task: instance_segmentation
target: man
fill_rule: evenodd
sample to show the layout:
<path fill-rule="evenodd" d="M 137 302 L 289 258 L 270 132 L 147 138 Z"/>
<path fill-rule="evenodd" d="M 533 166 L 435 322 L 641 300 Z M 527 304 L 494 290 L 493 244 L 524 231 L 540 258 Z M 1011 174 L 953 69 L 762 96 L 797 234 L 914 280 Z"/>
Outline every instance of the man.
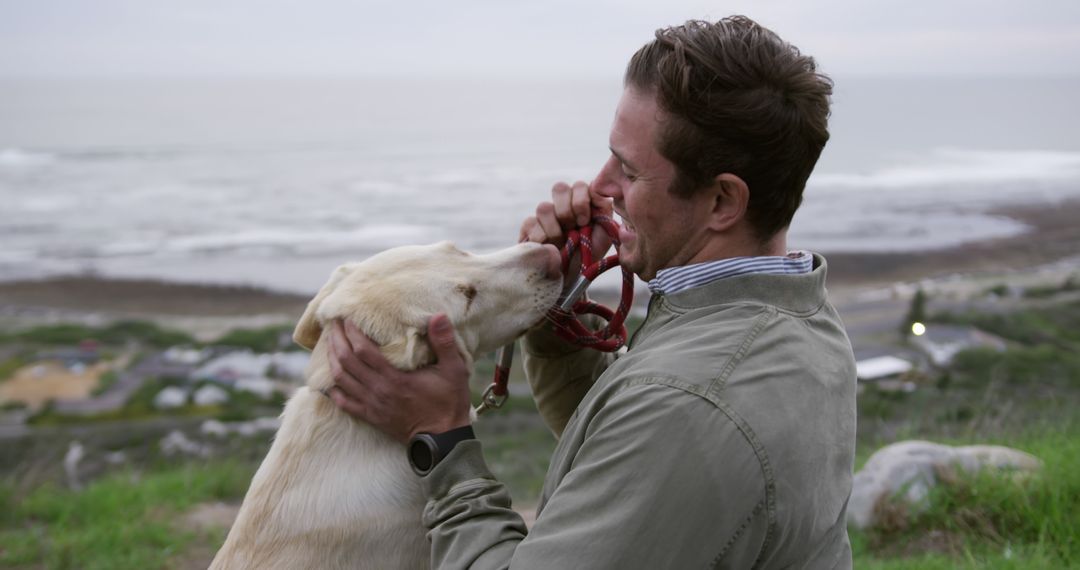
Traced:
<path fill-rule="evenodd" d="M 662 30 L 632 58 L 610 136 L 611 157 L 591 184 L 555 185 L 551 196 L 522 226 L 521 239 L 561 245 L 567 229 L 586 222 L 593 207 L 622 217 L 620 262 L 648 282 L 653 294 L 646 319 L 621 358 L 567 345 L 544 327 L 529 333 L 523 343 L 526 371 L 543 417 L 558 437 L 534 527 L 527 533 L 506 492 L 485 467 L 481 447 L 469 430 L 467 377 L 444 316 L 432 318 L 430 336 L 439 358 L 437 365 L 410 375 L 392 370 L 365 337 L 338 324 L 333 333 L 334 400 L 344 409 L 403 441 L 413 439 L 429 501 L 423 518 L 430 531 L 433 565 L 442 568 L 847 568 L 852 565 L 844 515 L 851 484 L 855 426 L 855 370 L 849 341 L 824 292 L 825 260 L 809 253 L 787 254 L 786 233 L 807 179 L 825 143 L 831 81 L 817 73 L 813 60 L 744 16 L 714 23 L 696 22 Z"/>

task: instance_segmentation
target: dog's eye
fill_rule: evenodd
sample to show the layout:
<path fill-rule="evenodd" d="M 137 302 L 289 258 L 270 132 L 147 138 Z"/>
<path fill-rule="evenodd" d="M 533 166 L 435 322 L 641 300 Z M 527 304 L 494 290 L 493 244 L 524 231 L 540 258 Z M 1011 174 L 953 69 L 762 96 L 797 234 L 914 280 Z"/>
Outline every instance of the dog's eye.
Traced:
<path fill-rule="evenodd" d="M 476 296 L 478 292 L 474 286 L 470 285 L 459 285 L 456 289 L 465 296 L 467 300 L 471 302 Z"/>

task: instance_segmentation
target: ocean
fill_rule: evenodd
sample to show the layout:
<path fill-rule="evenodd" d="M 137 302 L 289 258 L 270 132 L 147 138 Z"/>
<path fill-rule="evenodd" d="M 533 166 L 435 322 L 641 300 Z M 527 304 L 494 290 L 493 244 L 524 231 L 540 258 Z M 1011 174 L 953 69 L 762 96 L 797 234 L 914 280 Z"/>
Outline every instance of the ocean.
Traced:
<path fill-rule="evenodd" d="M 316 291 L 336 265 L 397 245 L 450 240 L 476 252 L 514 244 L 519 226 L 556 181 L 590 180 L 607 156 L 607 133 L 621 89 L 618 79 L 515 81 L 492 79 L 3 79 L 0 85 L 0 281 L 77 274 L 252 285 L 306 293 Z M 1022 233 L 1024 225 L 986 212 L 1004 204 L 1049 204 L 1080 197 L 1080 77 L 837 77 L 829 143 L 808 187 L 788 240 L 791 248 L 828 252 L 924 250 Z"/>

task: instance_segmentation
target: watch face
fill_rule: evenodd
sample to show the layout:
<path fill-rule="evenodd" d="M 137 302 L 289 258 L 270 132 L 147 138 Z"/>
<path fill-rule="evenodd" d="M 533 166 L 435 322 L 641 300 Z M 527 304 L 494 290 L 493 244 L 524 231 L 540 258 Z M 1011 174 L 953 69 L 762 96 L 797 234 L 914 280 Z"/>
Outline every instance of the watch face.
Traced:
<path fill-rule="evenodd" d="M 425 475 L 433 469 L 434 457 L 433 449 L 430 444 L 422 438 L 416 438 L 410 443 L 409 450 L 409 458 L 410 464 L 415 472 L 421 475 Z"/>

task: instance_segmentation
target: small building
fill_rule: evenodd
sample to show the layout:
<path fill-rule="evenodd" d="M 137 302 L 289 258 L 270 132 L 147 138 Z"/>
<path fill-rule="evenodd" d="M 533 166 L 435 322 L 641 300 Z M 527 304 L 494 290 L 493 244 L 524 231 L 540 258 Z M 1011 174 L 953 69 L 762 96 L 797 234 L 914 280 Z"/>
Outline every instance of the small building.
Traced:
<path fill-rule="evenodd" d="M 866 384 L 872 384 L 880 390 L 892 392 L 913 392 L 917 386 L 911 379 L 914 373 L 914 366 L 911 362 L 892 355 L 885 355 L 858 361 L 856 363 L 856 372 L 858 382 Z"/>
<path fill-rule="evenodd" d="M 173 346 L 163 352 L 162 356 L 165 362 L 173 364 L 198 365 L 207 359 L 210 355 L 209 349 L 198 349 L 187 347 Z"/>
<path fill-rule="evenodd" d="M 265 375 L 272 363 L 271 355 L 265 354 L 257 354 L 247 350 L 239 350 L 226 353 L 210 360 L 198 368 L 192 375 L 193 379 L 207 379 L 223 381 L 230 383 L 241 377 L 259 377 Z"/>
<path fill-rule="evenodd" d="M 988 348 L 998 351 L 1004 351 L 1007 345 L 1005 341 L 1001 338 L 973 327 L 930 323 L 923 334 L 912 339 L 913 344 L 926 354 L 934 366 L 941 367 L 946 367 L 951 364 L 953 357 L 962 350 L 974 348 Z"/>
<path fill-rule="evenodd" d="M 100 361 L 100 354 L 97 343 L 93 341 L 84 341 L 76 348 L 59 349 L 38 353 L 36 359 L 40 361 L 57 361 L 63 364 L 65 368 L 84 370 L 88 366 L 94 365 Z"/>
<path fill-rule="evenodd" d="M 244 377 L 236 380 L 233 386 L 235 390 L 252 393 L 263 399 L 269 399 L 274 393 L 278 391 L 278 386 L 274 381 L 266 377 Z"/>
<path fill-rule="evenodd" d="M 857 379 L 862 382 L 874 382 L 891 379 L 898 379 L 906 375 L 913 370 L 913 365 L 906 360 L 889 355 L 866 359 L 856 362 Z"/>

